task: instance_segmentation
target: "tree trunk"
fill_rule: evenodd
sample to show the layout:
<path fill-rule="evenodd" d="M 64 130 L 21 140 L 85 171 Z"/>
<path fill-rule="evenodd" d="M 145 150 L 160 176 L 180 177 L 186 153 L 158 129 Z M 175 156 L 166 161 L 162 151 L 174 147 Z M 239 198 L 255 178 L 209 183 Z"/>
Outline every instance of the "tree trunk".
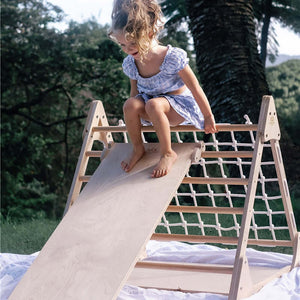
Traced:
<path fill-rule="evenodd" d="M 243 117 L 247 113 L 253 122 L 257 122 L 258 118 L 262 95 L 269 94 L 269 89 L 267 84 L 263 66 L 258 53 L 253 11 L 252 5 L 252 1 L 238 0 L 186 0 L 190 21 L 190 29 L 192 33 L 197 57 L 197 66 L 203 88 L 208 97 L 217 122 L 243 123 L 245 121 Z"/>

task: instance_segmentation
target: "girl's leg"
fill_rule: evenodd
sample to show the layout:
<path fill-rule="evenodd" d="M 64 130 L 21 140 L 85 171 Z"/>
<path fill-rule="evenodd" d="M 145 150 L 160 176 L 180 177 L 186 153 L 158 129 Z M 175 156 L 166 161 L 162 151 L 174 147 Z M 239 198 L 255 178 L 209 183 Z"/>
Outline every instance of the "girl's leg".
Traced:
<path fill-rule="evenodd" d="M 177 158 L 177 154 L 173 150 L 171 146 L 171 140 L 170 125 L 177 125 L 181 123 L 184 119 L 172 108 L 166 98 L 154 98 L 147 101 L 145 108 L 146 112 L 154 126 L 160 143 L 161 158 L 159 162 L 152 172 L 152 177 L 161 177 L 166 175 L 169 171 Z"/>
<path fill-rule="evenodd" d="M 123 109 L 125 122 L 131 142 L 133 146 L 133 152 L 130 157 L 126 159 L 121 162 L 121 166 L 124 171 L 129 172 L 138 161 L 144 155 L 145 151 L 143 144 L 143 141 L 141 135 L 141 123 L 140 118 L 148 119 L 145 112 L 145 105 L 144 101 L 138 98 L 129 98 L 124 104 Z"/>

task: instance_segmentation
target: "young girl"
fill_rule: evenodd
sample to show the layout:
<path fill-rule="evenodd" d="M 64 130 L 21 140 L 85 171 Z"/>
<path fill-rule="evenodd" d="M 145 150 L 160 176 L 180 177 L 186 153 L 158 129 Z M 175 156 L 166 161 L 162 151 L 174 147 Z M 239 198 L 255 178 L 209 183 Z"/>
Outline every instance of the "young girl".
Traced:
<path fill-rule="evenodd" d="M 161 8 L 155 0 L 115 0 L 112 15 L 112 24 L 110 36 L 118 42 L 124 52 L 129 55 L 123 60 L 123 71 L 130 78 L 131 88 L 130 97 L 123 106 L 124 118 L 130 139 L 133 145 L 133 154 L 128 158 L 120 163 L 125 172 L 129 172 L 145 153 L 141 133 L 141 126 L 146 123 L 153 124 L 159 140 L 161 157 L 159 162 L 153 170 L 152 177 L 161 177 L 166 175 L 170 170 L 177 157 L 176 153 L 171 149 L 171 141 L 170 126 L 175 126 L 184 123 L 189 123 L 200 129 L 204 129 L 206 133 L 213 133 L 217 131 L 214 118 L 208 101 L 193 72 L 188 64 L 187 54 L 184 50 L 170 46 L 164 46 L 159 44 L 156 37 L 163 25 Z"/>

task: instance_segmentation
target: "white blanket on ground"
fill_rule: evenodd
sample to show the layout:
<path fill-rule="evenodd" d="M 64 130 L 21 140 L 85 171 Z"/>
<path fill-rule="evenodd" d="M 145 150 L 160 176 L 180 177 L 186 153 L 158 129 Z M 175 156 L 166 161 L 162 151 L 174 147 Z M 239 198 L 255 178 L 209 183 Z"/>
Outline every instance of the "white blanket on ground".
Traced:
<path fill-rule="evenodd" d="M 220 264 L 233 264 L 234 260 L 235 250 L 228 250 L 204 244 L 191 245 L 178 242 L 164 242 L 150 241 L 147 246 L 147 260 L 182 262 L 190 262 Z M 35 259 L 38 253 L 30 255 L 6 254 L 0 254 L 0 300 L 6 300 L 22 277 Z M 281 278 L 275 279 L 268 284 L 256 294 L 246 299 L 248 300 L 263 300 L 268 299 L 277 300 L 300 300 L 300 268 L 294 268 L 291 272 L 284 274 Z M 126 285 L 122 290 L 117 300 L 183 300 L 196 300 L 200 299 L 211 300 L 224 300 L 228 298 L 222 295 L 203 293 L 187 293 L 150 289 L 143 289 L 138 287 Z M 251 249 L 247 249 L 247 257 L 250 265 L 273 267 L 279 268 L 291 264 L 292 256 L 273 252 L 262 252 Z"/>

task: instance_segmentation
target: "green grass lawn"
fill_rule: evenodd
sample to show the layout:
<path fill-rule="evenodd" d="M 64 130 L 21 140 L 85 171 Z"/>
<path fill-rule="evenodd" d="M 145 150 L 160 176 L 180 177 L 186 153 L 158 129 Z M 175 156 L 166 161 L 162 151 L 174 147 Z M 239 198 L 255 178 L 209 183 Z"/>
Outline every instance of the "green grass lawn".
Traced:
<path fill-rule="evenodd" d="M 1 238 L 0 253 L 31 254 L 41 250 L 41 249 L 57 226 L 60 221 L 41 218 L 42 219 L 30 220 L 20 222 L 4 220 L 1 221 Z"/>
<path fill-rule="evenodd" d="M 31 254 L 35 252 L 40 251 L 52 233 L 55 229 L 59 222 L 58 220 L 51 220 L 44 218 L 39 218 L 41 219 L 28 220 L 20 222 L 4 220 L 1 221 L 1 243 L 0 252 L 5 253 L 27 254 Z M 289 247 L 268 247 L 250 246 L 258 250 L 277 252 L 289 254 L 292 254 L 292 249 Z M 180 221 L 177 213 L 167 213 L 167 217 L 170 223 L 176 223 Z M 186 214 L 185 217 L 188 223 L 194 223 L 198 220 L 195 220 L 196 216 L 195 214 Z M 172 228 L 172 233 L 176 234 L 180 234 L 184 233 L 182 226 L 177 226 Z M 201 234 L 199 229 L 195 227 L 189 229 L 189 234 Z M 283 232 L 277 239 L 289 239 L 288 232 Z M 236 248 L 236 245 L 231 245 L 213 244 L 223 248 Z M 207 223 L 209 223 L 213 220 L 213 216 L 206 216 L 202 219 Z M 214 229 L 206 230 L 206 235 L 217 235 Z M 166 230 L 160 226 L 157 228 L 156 232 L 166 233 Z M 234 232 L 229 233 L 223 232 L 224 236 L 233 236 Z M 267 232 L 259 238 L 270 238 Z M 224 220 L 228 225 L 232 225 L 229 220 Z M 228 218 L 227 216 L 223 216 L 224 218 Z"/>

